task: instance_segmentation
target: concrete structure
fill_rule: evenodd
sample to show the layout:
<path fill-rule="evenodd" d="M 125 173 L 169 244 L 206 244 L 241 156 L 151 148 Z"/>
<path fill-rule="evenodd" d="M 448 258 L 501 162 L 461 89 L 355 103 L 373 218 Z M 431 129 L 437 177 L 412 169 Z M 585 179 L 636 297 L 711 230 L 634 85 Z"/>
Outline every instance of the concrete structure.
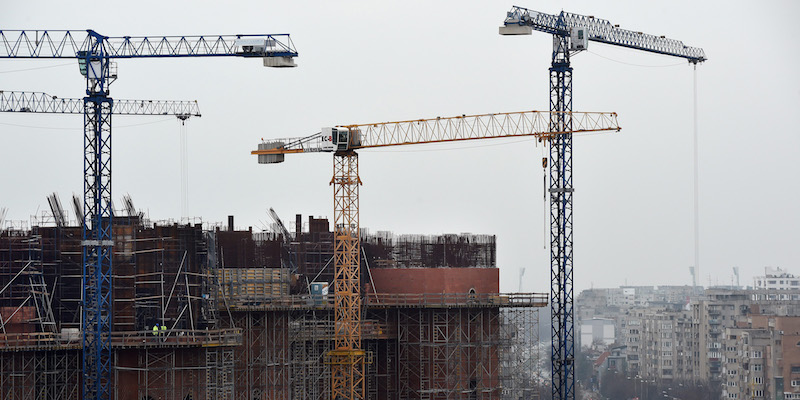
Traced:
<path fill-rule="evenodd" d="M 768 300 L 800 300 L 800 277 L 796 276 L 785 271 L 780 268 L 765 267 L 765 275 L 754 277 L 754 289 L 757 291 L 756 296 L 761 299 Z"/>
<path fill-rule="evenodd" d="M 310 283 L 332 281 L 333 236 L 326 219 L 310 218 L 306 229 L 298 215 L 295 232 L 287 240 L 280 234 L 235 230 L 231 220 L 227 229 L 196 224 L 150 223 L 137 214 L 117 213 L 114 223 L 114 269 L 111 340 L 114 399 L 325 399 L 330 396 L 331 370 L 327 353 L 333 348 L 333 295 L 310 293 Z M 395 236 L 382 233 L 362 237 L 364 270 L 362 282 L 364 348 L 369 351 L 365 397 L 369 399 L 472 399 L 537 398 L 541 377 L 530 367 L 538 364 L 537 309 L 547 305 L 547 294 L 500 294 L 493 235 Z M 0 399 L 78 399 L 81 373 L 80 292 L 81 271 L 80 227 L 37 224 L 28 230 L 0 229 L 0 348 Z M 155 324 L 168 329 L 152 331 Z"/>
<path fill-rule="evenodd" d="M 616 342 L 615 327 L 615 320 L 604 318 L 593 318 L 589 320 L 582 320 L 580 326 L 580 339 L 581 347 L 594 348 L 599 347 L 603 349 Z"/>
<path fill-rule="evenodd" d="M 790 300 L 800 295 L 800 290 L 779 289 L 741 290 L 715 288 L 697 292 L 694 288 L 680 286 L 658 288 L 653 291 L 642 289 L 642 298 L 637 298 L 638 288 L 593 289 L 591 295 L 580 294 L 578 308 L 582 300 L 589 300 L 591 313 L 616 322 L 617 341 L 606 349 L 617 348 L 624 355 L 627 376 L 638 381 L 644 380 L 665 388 L 682 384 L 708 386 L 721 390 L 723 399 L 800 399 L 800 301 Z M 584 316 L 583 310 L 579 308 L 579 315 Z M 599 299 L 606 295 L 605 303 Z M 609 306 L 610 302 L 620 306 Z"/>

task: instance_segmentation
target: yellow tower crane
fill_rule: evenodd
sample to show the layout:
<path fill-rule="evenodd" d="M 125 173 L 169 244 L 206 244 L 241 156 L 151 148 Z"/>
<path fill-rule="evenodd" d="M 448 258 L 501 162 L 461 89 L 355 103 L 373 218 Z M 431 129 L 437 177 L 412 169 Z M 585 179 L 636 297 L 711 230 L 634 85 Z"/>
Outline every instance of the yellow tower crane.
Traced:
<path fill-rule="evenodd" d="M 365 389 L 364 368 L 366 356 L 361 344 L 360 244 L 359 217 L 359 190 L 358 155 L 355 150 L 393 146 L 498 138 L 533 136 L 547 142 L 558 135 L 584 132 L 619 131 L 616 112 L 570 112 L 573 123 L 571 131 L 559 132 L 551 131 L 553 118 L 561 117 L 555 112 L 527 111 L 519 112 L 474 115 L 365 124 L 340 125 L 323 129 L 318 133 L 308 137 L 262 141 L 251 154 L 258 155 L 258 162 L 264 164 L 283 163 L 285 154 L 324 152 L 334 152 L 333 178 L 330 183 L 334 188 L 334 267 L 335 347 L 330 353 L 332 400 L 364 400 Z"/>

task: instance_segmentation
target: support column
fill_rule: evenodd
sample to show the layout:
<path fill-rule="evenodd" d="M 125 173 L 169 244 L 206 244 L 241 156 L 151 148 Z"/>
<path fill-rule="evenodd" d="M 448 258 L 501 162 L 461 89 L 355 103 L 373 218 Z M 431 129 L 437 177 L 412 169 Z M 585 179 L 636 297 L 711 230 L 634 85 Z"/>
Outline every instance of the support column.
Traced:
<path fill-rule="evenodd" d="M 111 181 L 111 122 L 112 100 L 104 95 L 85 97 L 84 174 L 83 272 L 83 343 L 84 399 L 108 399 L 110 386 L 110 363 L 111 357 L 110 346 L 112 254 L 113 240 L 112 236 Z"/>
<path fill-rule="evenodd" d="M 111 329 L 112 230 L 111 187 L 111 120 L 113 101 L 109 96 L 108 89 L 112 79 L 111 64 L 103 45 L 105 38 L 89 30 L 89 50 L 78 52 L 87 83 L 84 104 L 84 193 L 82 250 L 83 266 L 82 320 L 83 336 L 83 399 L 88 400 L 106 400 L 110 398 L 111 372 L 110 333 Z"/>
<path fill-rule="evenodd" d="M 331 183 L 334 188 L 334 256 L 335 274 L 334 278 L 335 302 L 335 347 L 330 353 L 332 384 L 332 400 L 346 399 L 351 400 L 364 398 L 365 389 L 364 370 L 365 353 L 361 346 L 360 256 L 359 200 L 359 187 L 361 183 L 358 173 L 358 156 L 353 150 L 334 154 L 334 174 Z"/>
<path fill-rule="evenodd" d="M 573 223 L 572 206 L 573 189 L 572 174 L 572 133 L 557 134 L 550 139 L 549 180 L 550 208 L 551 287 L 552 339 L 552 399 L 557 400 L 575 400 L 574 350 L 573 285 L 573 242 L 572 227 Z M 553 35 L 554 44 L 550 74 L 550 132 L 568 132 L 572 130 L 572 71 L 569 58 L 569 36 Z"/>

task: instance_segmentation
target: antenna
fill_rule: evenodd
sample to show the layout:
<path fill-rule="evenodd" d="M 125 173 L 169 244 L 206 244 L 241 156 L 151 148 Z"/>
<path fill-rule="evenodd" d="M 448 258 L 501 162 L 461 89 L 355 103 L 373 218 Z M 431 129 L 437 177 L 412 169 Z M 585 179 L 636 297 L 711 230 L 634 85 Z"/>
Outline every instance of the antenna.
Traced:
<path fill-rule="evenodd" d="M 694 266 L 689 266 L 689 270 L 692 277 L 692 286 L 695 287 L 697 286 L 696 281 L 696 271 Z"/>
<path fill-rule="evenodd" d="M 522 293 L 522 287 L 523 283 L 522 279 L 525 273 L 526 268 L 524 267 L 523 266 L 520 270 L 519 276 L 518 293 Z"/>
<path fill-rule="evenodd" d="M 734 266 L 733 268 L 733 272 L 736 279 L 736 286 L 737 288 L 740 287 L 740 281 L 739 268 L 738 266 Z"/>

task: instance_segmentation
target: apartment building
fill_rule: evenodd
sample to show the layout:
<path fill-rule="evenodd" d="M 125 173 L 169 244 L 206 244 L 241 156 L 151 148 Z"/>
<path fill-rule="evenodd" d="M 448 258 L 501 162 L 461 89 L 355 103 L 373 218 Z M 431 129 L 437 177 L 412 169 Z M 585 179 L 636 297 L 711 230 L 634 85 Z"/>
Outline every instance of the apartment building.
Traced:
<path fill-rule="evenodd" d="M 764 275 L 754 277 L 754 289 L 752 295 L 753 300 L 762 301 L 800 300 L 800 277 L 791 274 L 779 268 L 766 267 Z"/>

